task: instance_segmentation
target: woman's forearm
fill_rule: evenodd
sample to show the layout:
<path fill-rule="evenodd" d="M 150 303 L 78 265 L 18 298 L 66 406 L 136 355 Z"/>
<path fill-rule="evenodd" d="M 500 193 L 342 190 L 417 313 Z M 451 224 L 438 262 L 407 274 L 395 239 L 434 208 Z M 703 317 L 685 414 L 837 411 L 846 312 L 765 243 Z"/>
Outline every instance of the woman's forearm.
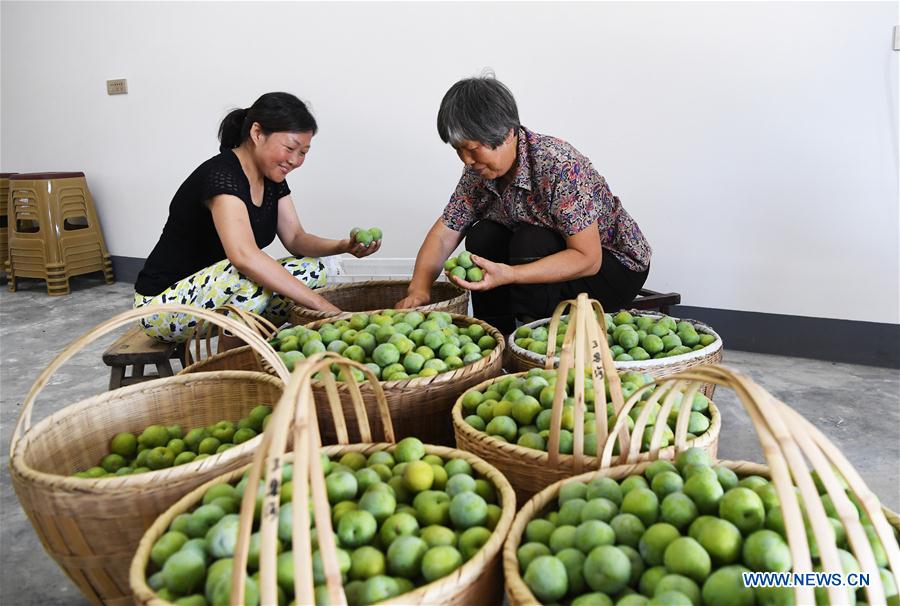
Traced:
<path fill-rule="evenodd" d="M 426 237 L 417 255 L 411 282 L 408 290 L 409 294 L 428 294 L 432 284 L 442 271 L 444 262 L 458 245 L 461 239 L 461 235 L 445 227 L 440 218 L 433 226 Z"/>
<path fill-rule="evenodd" d="M 269 255 L 257 249 L 247 253 L 243 259 L 230 259 L 237 269 L 244 275 L 258 284 L 291 300 L 298 304 L 308 308 L 323 311 L 327 310 L 334 311 L 336 307 L 293 276 L 279 263 Z"/>
<path fill-rule="evenodd" d="M 602 259 L 602 252 L 595 260 L 577 249 L 567 249 L 530 263 L 519 265 L 512 265 L 512 283 L 527 284 L 535 284 L 563 282 L 594 275 L 599 271 Z"/>
<path fill-rule="evenodd" d="M 291 254 L 297 257 L 303 257 L 305 256 L 316 257 L 336 255 L 348 252 L 350 246 L 350 242 L 349 238 L 342 239 L 338 240 L 325 238 L 308 233 L 304 233 L 295 237 L 293 241 L 286 247 Z"/>
<path fill-rule="evenodd" d="M 428 293 L 432 284 L 440 273 L 443 263 L 441 248 L 439 242 L 433 242 L 426 241 L 421 248 L 416 258 L 413 274 L 408 290 L 410 294 L 417 293 Z"/>

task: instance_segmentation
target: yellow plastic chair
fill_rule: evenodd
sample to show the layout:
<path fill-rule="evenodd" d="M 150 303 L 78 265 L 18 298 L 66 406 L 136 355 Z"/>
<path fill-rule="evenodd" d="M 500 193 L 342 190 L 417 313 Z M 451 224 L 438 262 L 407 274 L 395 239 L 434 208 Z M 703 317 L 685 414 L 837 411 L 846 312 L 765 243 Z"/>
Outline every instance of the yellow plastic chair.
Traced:
<path fill-rule="evenodd" d="M 82 172 L 64 173 L 21 173 L 10 176 L 7 274 L 9 281 L 9 290 L 16 291 L 16 278 L 26 277 L 46 280 L 49 296 L 68 295 L 70 277 L 102 270 L 107 283 L 114 283 L 112 267 L 92 198 Z"/>

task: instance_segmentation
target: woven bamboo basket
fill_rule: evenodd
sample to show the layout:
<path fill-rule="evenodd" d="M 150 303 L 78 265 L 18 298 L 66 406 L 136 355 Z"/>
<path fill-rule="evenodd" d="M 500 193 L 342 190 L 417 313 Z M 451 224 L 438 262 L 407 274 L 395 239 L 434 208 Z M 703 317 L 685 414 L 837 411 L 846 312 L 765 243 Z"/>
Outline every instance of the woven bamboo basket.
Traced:
<path fill-rule="evenodd" d="M 148 586 L 146 574 L 151 548 L 176 517 L 197 505 L 210 487 L 225 482 L 237 482 L 249 468 L 248 486 L 258 486 L 265 466 L 266 494 L 262 509 L 260 563 L 260 604 L 276 604 L 276 530 L 280 500 L 282 465 L 290 461 L 293 465 L 293 537 L 295 600 L 297 604 L 314 604 L 309 510 L 306 504 L 311 492 L 315 530 L 322 554 L 330 604 L 346 604 L 337 561 L 333 531 L 319 453 L 333 456 L 351 452 L 371 453 L 393 449 L 394 436 L 387 404 L 375 378 L 366 367 L 329 352 L 315 355 L 298 365 L 275 412 L 276 417 L 264 434 L 262 448 L 258 449 L 250 466 L 224 475 L 192 491 L 157 519 L 144 535 L 131 564 L 130 579 L 137 606 L 169 606 L 169 602 L 160 599 Z M 389 600 L 389 604 L 414 605 L 439 604 L 480 606 L 484 604 L 499 604 L 502 600 L 501 548 L 515 513 L 515 496 L 507 481 L 498 471 L 474 455 L 445 447 L 426 445 L 426 453 L 448 458 L 461 458 L 494 484 L 500 500 L 502 513 L 491 537 L 476 555 L 451 574 Z M 377 412 L 384 432 L 380 443 L 372 442 L 371 424 L 358 386 L 354 379 L 353 414 L 359 415 L 359 424 L 368 443 L 347 445 L 347 429 L 340 401 L 332 394 L 326 413 L 334 415 L 333 424 L 341 429 L 341 444 L 322 448 L 319 439 L 316 406 L 312 406 L 312 375 L 333 363 L 361 370 L 371 381 L 378 400 Z M 230 603 L 243 604 L 246 579 L 246 566 L 255 500 L 255 490 L 244 490 Z M 296 447 L 292 454 L 285 454 L 289 431 Z"/>
<path fill-rule="evenodd" d="M 229 470 L 244 466 L 262 438 L 256 438 L 203 460 L 153 472 L 110 478 L 86 479 L 69 476 L 75 471 L 94 465 L 106 453 L 110 437 L 120 431 L 133 432 L 153 423 L 206 425 L 228 416 L 241 417 L 260 402 L 276 403 L 282 392 L 287 371 L 262 338 L 235 321 L 209 311 L 185 306 L 167 305 L 128 311 L 104 322 L 73 342 L 51 362 L 34 383 L 23 404 L 10 444 L 10 469 L 16 493 L 45 549 L 93 604 L 117 605 L 131 603 L 127 564 L 144 531 L 158 515 L 193 488 Z M 278 369 L 279 377 L 261 373 L 231 372 L 162 378 L 130 386 L 77 402 L 32 425 L 32 414 L 35 400 L 54 372 L 84 346 L 114 329 L 129 325 L 143 316 L 167 312 L 186 313 L 222 326 L 246 341 Z"/>
<path fill-rule="evenodd" d="M 662 377 L 698 366 L 721 363 L 723 353 L 723 342 L 720 336 L 709 326 L 695 320 L 675 319 L 691 323 L 699 333 L 713 335 L 716 339 L 713 343 L 702 349 L 673 357 L 640 361 L 618 361 L 614 362 L 616 368 L 623 372 L 632 371 L 648 374 L 653 377 Z M 559 319 L 555 315 L 549 319 L 544 319 L 523 325 L 532 328 L 549 324 L 550 334 L 547 355 L 541 355 L 527 350 L 515 344 L 514 335 L 510 335 L 503 367 L 510 372 L 519 372 L 534 368 L 551 368 L 559 363 L 559 357 L 555 356 L 556 346 L 555 336 L 558 332 Z M 707 384 L 701 387 L 701 392 L 709 398 L 713 397 L 715 385 Z M 632 309 L 631 314 L 661 318 L 661 314 Z"/>
<path fill-rule="evenodd" d="M 490 355 L 454 370 L 427 377 L 420 377 L 379 383 L 385 394 L 393 425 L 399 439 L 413 435 L 428 444 L 454 446 L 454 436 L 450 413 L 455 400 L 471 387 L 500 374 L 502 370 L 502 359 L 505 343 L 502 334 L 492 326 L 478 319 L 458 314 L 450 314 L 455 323 L 478 324 L 498 342 Z M 319 414 L 320 429 L 324 443 L 334 443 L 336 434 L 329 415 L 322 414 L 329 386 L 328 377 L 325 372 L 325 380 L 312 383 Z M 349 415 L 352 405 L 349 384 L 340 381 L 335 387 L 341 398 L 351 437 L 359 434 L 354 417 Z M 374 416 L 377 404 L 374 390 L 370 384 L 366 383 L 360 386 L 369 414 Z M 308 324 L 307 328 L 315 330 L 333 318 Z M 350 314 L 339 316 L 349 318 Z"/>
<path fill-rule="evenodd" d="M 313 322 L 330 318 L 345 312 L 364 312 L 392 308 L 399 301 L 406 297 L 410 281 L 400 280 L 382 280 L 351 283 L 318 289 L 315 292 L 343 311 L 339 312 L 318 311 L 295 305 L 289 312 L 290 322 L 295 325 L 303 325 Z M 469 292 L 449 282 L 438 281 L 433 283 L 430 290 L 430 304 L 414 308 L 421 312 L 440 311 L 464 315 L 468 312 Z"/>
<path fill-rule="evenodd" d="M 847 496 L 836 472 L 840 473 L 870 519 L 887 554 L 888 562 L 896 583 L 900 586 L 900 550 L 894 532 L 900 530 L 900 516 L 883 508 L 853 467 L 827 438 L 794 410 L 778 400 L 749 378 L 721 366 L 710 366 L 693 369 L 670 377 L 666 382 L 689 382 L 694 390 L 702 383 L 712 382 L 735 391 L 752 421 L 762 446 L 767 465 L 741 461 L 718 461 L 740 476 L 761 475 L 772 479 L 782 510 L 795 574 L 812 572 L 812 562 L 799 497 L 808 513 L 810 525 L 820 552 L 822 567 L 825 572 L 842 570 L 833 534 L 809 468 L 814 469 L 824 485 L 847 532 L 848 548 L 858 560 L 861 570 L 870 574 L 871 584 L 866 590 L 868 604 L 885 604 L 884 592 L 874 555 L 853 504 Z M 543 513 L 556 502 L 561 486 L 570 481 L 584 482 L 603 476 L 618 480 L 644 471 L 651 462 L 642 462 L 587 473 L 550 485 L 525 503 L 517 515 L 504 548 L 504 569 L 508 602 L 513 606 L 539 604 L 520 574 L 516 554 L 527 523 Z M 795 587 L 795 604 L 816 604 L 813 587 Z M 840 586 L 828 587 L 828 602 L 835 605 L 847 602 Z"/>
<path fill-rule="evenodd" d="M 481 320 L 456 314 L 450 314 L 454 321 L 480 324 L 487 334 L 495 338 L 498 344 L 489 356 L 460 368 L 433 376 L 381 382 L 381 386 L 385 393 L 395 429 L 399 438 L 415 435 L 427 443 L 450 446 L 454 444 L 453 427 L 450 418 L 450 411 L 456 399 L 471 387 L 500 374 L 505 343 L 501 333 Z M 245 346 L 212 356 L 184 369 L 180 374 L 232 369 L 267 371 L 268 369 L 253 350 Z M 336 435 L 329 416 L 322 414 L 321 402 L 326 402 L 327 383 L 315 380 L 313 388 L 319 407 L 320 429 L 324 443 L 335 443 Z M 371 386 L 367 383 L 360 386 L 370 414 L 374 414 L 376 401 Z M 335 388 L 340 395 L 346 414 L 350 411 L 351 401 L 347 384 L 338 382 Z M 307 328 L 315 330 L 328 322 L 351 317 L 350 312 L 309 324 Z M 359 436 L 354 417 L 350 416 L 348 423 L 352 436 Z"/>
<path fill-rule="evenodd" d="M 665 423 L 657 423 L 647 451 L 641 452 L 643 432 L 648 425 L 651 404 L 662 401 L 657 418 L 667 419 L 677 395 L 686 385 L 680 384 L 674 389 L 659 389 L 646 401 L 647 405 L 634 422 L 634 428 L 630 433 L 627 426 L 628 413 L 637 404 L 648 387 L 643 388 L 624 401 L 620 380 L 605 339 L 599 338 L 600 330 L 593 320 L 593 312 L 600 304 L 581 293 L 576 301 L 564 301 L 557 308 L 555 316 L 561 315 L 568 306 L 573 309 L 561 356 L 552 411 L 549 439 L 546 452 L 502 441 L 472 427 L 463 419 L 462 393 L 452 408 L 452 420 L 458 448 L 474 453 L 496 467 L 510 480 L 520 505 L 549 485 L 593 467 L 600 468 L 661 459 L 673 459 L 677 448 L 700 447 L 715 458 L 721 426 L 721 415 L 712 401 L 709 405 L 710 425 L 705 433 L 689 441 L 686 434 L 691 406 L 681 406 L 676 423 L 674 446 L 660 447 Z M 606 415 L 596 415 L 598 457 L 584 454 L 585 375 L 586 359 L 592 360 L 595 409 L 606 409 L 606 394 L 603 386 L 604 376 L 609 377 L 611 398 L 618 422 L 610 429 Z M 559 445 L 565 380 L 571 367 L 575 369 L 575 410 L 573 454 L 559 454 Z M 686 389 L 683 401 L 690 402 L 697 390 Z M 475 389 L 482 390 L 499 379 L 494 378 L 479 385 Z M 615 442 L 619 442 L 619 454 L 613 457 Z"/>

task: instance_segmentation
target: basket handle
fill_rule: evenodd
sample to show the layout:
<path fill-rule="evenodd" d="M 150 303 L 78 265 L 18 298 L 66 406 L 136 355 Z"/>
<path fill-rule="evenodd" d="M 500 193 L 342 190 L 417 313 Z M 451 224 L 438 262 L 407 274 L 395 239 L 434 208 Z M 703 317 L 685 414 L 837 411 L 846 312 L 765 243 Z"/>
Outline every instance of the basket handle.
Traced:
<path fill-rule="evenodd" d="M 657 418 L 666 420 L 680 392 L 683 402 L 690 402 L 702 385 L 696 382 L 682 381 L 659 387 L 653 383 L 641 387 L 625 402 L 620 379 L 606 337 L 606 317 L 601 304 L 581 293 L 576 301 L 567 301 L 560 304 L 554 314 L 547 342 L 555 345 L 559 321 L 567 305 L 573 308 L 564 342 L 557 375 L 557 388 L 554 399 L 554 407 L 559 406 L 559 414 L 551 416 L 550 439 L 548 443 L 549 463 L 556 465 L 559 459 L 558 444 L 565 384 L 572 361 L 574 347 L 575 397 L 573 439 L 574 473 L 580 473 L 588 462 L 583 450 L 583 437 L 585 365 L 590 364 L 593 387 L 595 396 L 594 405 L 597 442 L 597 468 L 604 469 L 616 464 L 636 463 L 641 454 L 644 431 L 650 423 L 650 415 L 655 405 L 663 399 Z M 675 432 L 675 445 L 681 449 L 687 448 L 687 432 L 691 408 L 682 404 L 678 414 Z M 655 423 L 648 450 L 652 458 L 660 451 L 666 423 Z M 630 431 L 627 425 L 629 413 L 641 400 L 642 395 L 649 390 L 654 390 Z M 616 421 L 610 430 L 606 414 L 606 394 L 603 386 L 604 378 L 608 384 Z M 612 452 L 617 441 L 619 445 L 619 456 L 614 461 Z M 548 366 L 554 352 L 548 344 Z M 590 356 L 589 362 L 584 359 L 585 348 Z"/>
<path fill-rule="evenodd" d="M 277 332 L 277 327 L 267 319 L 257 314 L 242 309 L 232 305 L 225 305 L 213 310 L 219 313 L 225 314 L 240 321 L 252 330 L 267 340 Z M 213 356 L 212 346 L 213 330 L 202 330 L 207 327 L 205 325 L 194 330 L 192 339 L 194 347 L 194 361 L 202 360 L 201 347 L 205 347 L 207 358 Z M 185 347 L 185 368 L 190 362 L 190 347 Z M 220 324 L 215 332 L 215 336 L 221 337 L 225 330 Z M 222 350 L 220 346 L 215 353 L 221 353 Z"/>
<path fill-rule="evenodd" d="M 609 435 L 614 436 L 623 433 L 628 437 L 627 419 L 631 410 L 640 402 L 643 394 L 649 390 L 653 391 L 634 423 L 634 427 L 630 434 L 630 439 L 626 439 L 624 444 L 620 440 L 620 453 L 618 459 L 613 460 L 614 438 L 609 437 L 604 444 L 599 467 L 603 469 L 619 464 L 636 463 L 640 455 L 644 432 L 649 423 L 650 414 L 655 404 L 662 400 L 661 408 L 657 413 L 657 419 L 667 419 L 679 393 L 683 394 L 674 432 L 676 451 L 687 449 L 687 431 L 691 409 L 690 403 L 702 384 L 697 382 L 678 381 L 667 383 L 650 383 L 636 390 L 618 413 L 615 424 Z M 661 448 L 661 443 L 666 423 L 657 422 L 652 433 L 648 451 L 654 459 Z"/>
<path fill-rule="evenodd" d="M 572 309 L 569 325 L 570 327 L 574 318 L 574 314 L 577 303 L 573 300 L 567 300 L 558 304 L 552 315 L 548 324 L 548 332 L 547 349 L 545 355 L 545 370 L 551 370 L 554 365 L 553 361 L 556 351 L 557 346 L 556 342 L 561 320 L 567 307 L 571 307 Z M 569 333 L 568 328 L 566 333 L 567 337 Z"/>
<path fill-rule="evenodd" d="M 392 443 L 396 440 L 387 399 L 378 378 L 370 368 L 362 364 L 343 357 L 336 353 L 327 351 L 315 354 L 305 361 L 309 364 L 315 364 L 315 369 L 311 374 L 322 371 L 322 379 L 311 378 L 312 382 L 320 380 L 325 384 L 329 407 L 335 426 L 339 444 L 350 444 L 346 423 L 335 378 L 331 375 L 330 366 L 336 363 L 344 376 L 343 383 L 350 393 L 354 412 L 360 431 L 361 443 L 374 443 L 364 399 L 357 380 L 353 375 L 352 369 L 360 370 L 372 388 L 384 434 L 384 441 Z"/>
<path fill-rule="evenodd" d="M 606 393 L 603 377 L 607 377 L 614 410 L 618 414 L 625 405 L 621 385 L 608 344 L 600 335 L 606 333 L 605 318 L 601 304 L 581 292 L 575 300 L 565 300 L 558 305 L 551 319 L 548 335 L 547 368 L 552 368 L 560 320 L 567 308 L 571 308 L 557 372 L 557 378 L 551 414 L 550 431 L 547 450 L 550 465 L 559 465 L 559 447 L 562 416 L 569 370 L 574 368 L 574 416 L 573 439 L 574 471 L 579 474 L 587 463 L 588 457 L 584 454 L 585 370 L 589 367 L 591 371 L 598 448 L 611 435 L 620 441 L 620 450 L 624 452 L 629 441 L 628 428 L 617 425 L 613 433 L 609 434 L 606 412 Z"/>
<path fill-rule="evenodd" d="M 35 381 L 25 398 L 10 443 L 10 457 L 12 457 L 18 442 L 31 429 L 31 417 L 35 400 L 56 370 L 83 348 L 100 337 L 116 329 L 130 324 L 144 317 L 168 313 L 178 313 L 187 314 L 225 328 L 249 344 L 251 348 L 274 368 L 279 378 L 286 382 L 289 374 L 285 365 L 263 338 L 239 322 L 210 310 L 185 305 L 163 304 L 143 307 L 126 311 L 96 326 L 70 344 L 51 361 Z"/>
<path fill-rule="evenodd" d="M 330 373 L 330 365 L 336 363 L 346 375 L 345 380 L 350 384 L 355 413 L 360 414 L 360 430 L 368 435 L 368 424 L 364 403 L 351 369 L 356 368 L 362 371 L 374 387 L 386 437 L 393 443 L 394 437 L 386 400 L 375 375 L 368 367 L 330 352 L 323 352 L 312 356 L 298 364 L 276 408 L 260 448 L 256 451 L 242 502 L 237 543 L 234 558 L 231 595 L 233 603 L 243 603 L 246 580 L 246 566 L 257 491 L 264 463 L 266 471 L 265 488 L 260 529 L 260 596 L 262 604 L 275 604 L 277 599 L 276 558 L 277 528 L 282 482 L 282 470 L 289 430 L 293 431 L 293 479 L 294 493 L 292 501 L 295 597 L 298 604 L 314 604 L 311 552 L 310 524 L 308 503 L 310 484 L 312 489 L 313 512 L 330 602 L 336 605 L 346 605 L 346 599 L 342 586 L 320 456 L 320 441 L 312 383 L 316 372 Z M 345 423 L 336 391 L 328 394 L 336 426 Z M 346 426 L 343 430 L 346 439 Z"/>
<path fill-rule="evenodd" d="M 686 381 L 697 383 L 711 383 L 733 389 L 752 422 L 771 473 L 771 477 L 782 509 L 794 570 L 801 573 L 811 572 L 812 567 L 803 514 L 793 485 L 797 486 L 819 549 L 824 570 L 842 570 L 832 530 L 817 490 L 809 471 L 810 464 L 821 480 L 847 532 L 848 542 L 863 571 L 870 574 L 870 583 L 866 590 L 868 603 L 885 603 L 884 589 L 872 549 L 861 524 L 855 507 L 848 497 L 838 477 L 838 472 L 853 492 L 871 521 L 884 548 L 896 583 L 900 584 L 900 549 L 878 500 L 837 447 L 807 420 L 747 377 L 719 365 L 691 368 L 660 381 L 661 385 Z M 811 586 L 795 587 L 796 603 L 813 603 L 815 599 Z M 846 599 L 842 593 L 846 588 L 828 587 L 829 603 L 840 603 Z"/>

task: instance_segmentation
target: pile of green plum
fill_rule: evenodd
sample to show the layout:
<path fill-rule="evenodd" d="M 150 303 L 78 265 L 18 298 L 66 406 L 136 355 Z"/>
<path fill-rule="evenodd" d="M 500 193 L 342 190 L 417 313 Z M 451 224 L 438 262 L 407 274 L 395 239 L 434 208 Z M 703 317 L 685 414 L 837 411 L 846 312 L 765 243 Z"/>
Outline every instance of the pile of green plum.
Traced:
<path fill-rule="evenodd" d="M 646 467 L 643 475 L 632 475 L 618 482 L 608 477 L 598 477 L 587 483 L 574 481 L 562 485 L 554 510 L 528 522 L 517 555 L 521 574 L 532 593 L 544 604 L 642 606 L 794 605 L 792 587 L 745 587 L 742 572 L 789 572 L 793 566 L 779 501 L 773 483 L 759 475 L 739 479 L 731 469 L 714 463 L 701 449 L 688 449 L 678 455 L 674 463 L 660 459 Z M 848 550 L 846 532 L 828 495 L 820 497 L 830 518 L 844 573 L 861 571 L 856 559 Z M 876 556 L 889 604 L 898 600 L 897 588 L 887 567 L 886 553 L 860 508 L 859 514 Z M 816 572 L 822 570 L 814 538 L 809 540 Z M 816 589 L 816 604 L 828 604 L 825 587 Z M 857 604 L 855 590 L 849 587 L 846 604 Z M 859 589 L 859 598 L 865 600 L 864 590 Z"/>
<path fill-rule="evenodd" d="M 607 328 L 607 341 L 615 361 L 639 361 L 676 356 L 699 350 L 714 343 L 717 339 L 713 334 L 698 333 L 694 325 L 686 321 L 678 321 L 666 315 L 657 318 L 649 315 L 634 315 L 624 310 L 614 314 L 604 314 Z M 535 327 L 523 326 L 518 328 L 513 339 L 516 346 L 540 355 L 545 355 L 547 351 L 548 325 L 543 324 Z M 557 348 L 561 347 L 567 327 L 568 316 L 562 316 L 556 339 Z"/>
<path fill-rule="evenodd" d="M 483 270 L 474 264 L 469 251 L 463 251 L 457 256 L 451 256 L 444 264 L 444 269 L 447 274 L 469 282 L 479 282 L 483 280 Z"/>
<path fill-rule="evenodd" d="M 365 246 L 369 246 L 374 242 L 380 241 L 383 235 L 381 228 L 374 227 L 367 229 L 362 229 L 358 227 L 354 227 L 350 233 L 351 240 Z"/>
<path fill-rule="evenodd" d="M 498 379 L 485 388 L 470 390 L 461 397 L 462 415 L 470 426 L 499 440 L 546 452 L 551 420 L 551 412 L 557 379 L 557 370 L 532 369 L 527 372 Z M 574 419 L 574 370 L 570 370 L 567 380 L 564 405 L 561 420 L 560 453 L 572 455 Z M 595 398 L 592 381 L 586 369 L 585 388 L 584 452 L 596 457 L 597 449 Z M 710 427 L 710 400 L 698 392 L 691 403 L 687 440 L 693 439 L 705 433 Z M 633 372 L 620 374 L 624 400 L 628 399 L 641 386 L 653 382 L 649 375 Z M 660 448 L 674 444 L 674 430 L 683 395 L 679 392 L 666 422 Z M 642 449 L 647 452 L 664 396 L 653 407 L 642 437 Z M 633 430 L 634 424 L 654 390 L 650 388 L 641 395 L 641 401 L 630 410 L 626 422 L 629 431 Z M 609 384 L 605 382 L 607 404 L 606 413 L 609 430 L 613 428 L 616 418 L 609 392 Z M 618 440 L 612 452 L 618 454 Z"/>
<path fill-rule="evenodd" d="M 331 459 L 321 455 L 344 590 L 351 606 L 381 602 L 448 575 L 476 555 L 489 539 L 502 514 L 494 484 L 481 477 L 464 458 L 445 459 L 426 454 L 424 445 L 416 438 L 406 438 L 389 450 L 379 451 L 367 456 L 355 451 Z M 247 473 L 235 486 L 225 483 L 209 488 L 197 509 L 177 516 L 168 529 L 153 545 L 147 570 L 148 584 L 159 597 L 178 604 L 229 606 L 231 577 L 237 536 L 240 502 L 249 480 Z M 292 533 L 292 466 L 285 465 L 278 521 L 277 570 L 279 604 L 293 604 L 294 576 Z M 261 479 L 257 496 L 253 533 L 250 539 L 245 605 L 255 606 L 259 603 L 260 517 L 265 486 Z M 316 604 L 327 604 L 324 571 L 316 531 L 311 532 Z"/>
<path fill-rule="evenodd" d="M 207 458 L 256 437 L 266 427 L 272 411 L 269 405 L 258 405 L 251 410 L 248 416 L 234 422 L 223 420 L 206 427 L 193 428 L 185 434 L 180 425 L 152 425 L 147 427 L 138 435 L 127 432 L 118 433 L 109 441 L 109 453 L 103 457 L 97 466 L 75 473 L 73 477 L 88 478 L 111 477 L 142 473 L 180 465 Z"/>
<path fill-rule="evenodd" d="M 389 381 L 432 376 L 459 368 L 488 356 L 497 346 L 497 341 L 478 323 L 455 323 L 448 312 L 432 311 L 426 315 L 417 311 L 404 312 L 388 309 L 372 314 L 358 313 L 349 318 L 326 323 L 315 330 L 300 326 L 291 327 L 280 331 L 270 342 L 290 371 L 299 360 L 320 352 L 330 351 L 368 366 L 380 380 Z M 336 378 L 341 379 L 337 364 L 331 369 Z M 365 379 L 360 371 L 352 369 L 358 381 Z"/>

